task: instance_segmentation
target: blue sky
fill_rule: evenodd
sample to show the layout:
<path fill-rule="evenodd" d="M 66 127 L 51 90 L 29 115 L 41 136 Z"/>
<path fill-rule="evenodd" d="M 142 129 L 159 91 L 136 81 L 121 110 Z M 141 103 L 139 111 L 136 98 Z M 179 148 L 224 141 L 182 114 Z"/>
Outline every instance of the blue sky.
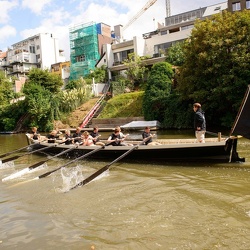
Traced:
<path fill-rule="evenodd" d="M 59 45 L 61 49 L 65 50 L 65 56 L 69 60 L 69 27 L 75 24 L 81 23 L 85 23 L 93 21 L 97 23 L 102 22 L 111 26 L 119 24 L 126 25 L 127 22 L 142 9 L 149 0 L 95 0 L 0 0 L 0 50 L 4 51 L 13 44 L 34 35 L 43 32 L 53 33 L 59 40 Z M 125 38 L 130 39 L 135 35 L 139 35 L 148 32 L 153 31 L 157 22 L 163 23 L 166 15 L 165 0 L 158 0 L 131 25 L 126 30 L 124 34 Z M 171 0 L 171 14 L 173 15 L 201 7 L 208 6 L 227 1 L 217 0 Z M 155 23 L 153 20 L 155 17 Z"/>

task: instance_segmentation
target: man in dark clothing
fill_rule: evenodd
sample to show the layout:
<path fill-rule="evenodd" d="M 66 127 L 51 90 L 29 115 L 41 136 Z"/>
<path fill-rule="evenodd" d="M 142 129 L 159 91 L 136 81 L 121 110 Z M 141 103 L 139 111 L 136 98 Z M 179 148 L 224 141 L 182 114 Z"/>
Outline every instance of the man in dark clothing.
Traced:
<path fill-rule="evenodd" d="M 73 135 L 74 143 L 78 143 L 81 144 L 82 142 L 81 136 L 82 136 L 81 132 L 81 128 L 79 126 L 76 130 L 76 131 Z"/>
<path fill-rule="evenodd" d="M 194 124 L 195 134 L 197 141 L 197 142 L 201 143 L 205 143 L 205 138 L 206 126 L 205 113 L 201 108 L 201 104 L 199 103 L 194 103 L 193 105 L 193 109 L 195 113 L 194 118 Z"/>
<path fill-rule="evenodd" d="M 152 146 L 157 145 L 161 145 L 161 144 L 157 142 L 153 142 L 152 138 L 154 135 L 155 134 L 151 134 L 150 131 L 150 127 L 147 126 L 147 128 L 146 126 L 142 134 L 142 137 L 145 145 L 149 145 Z"/>
<path fill-rule="evenodd" d="M 98 131 L 98 127 L 96 125 L 93 129 L 93 130 L 90 134 L 90 135 L 93 139 L 94 144 L 97 145 L 103 146 L 105 145 L 104 143 L 99 141 L 100 139 L 98 138 L 102 135 L 99 135 Z"/>
<path fill-rule="evenodd" d="M 58 137 L 57 132 L 56 130 L 52 130 L 50 134 L 48 136 L 47 134 L 48 143 L 55 143 L 57 139 L 58 141 L 59 137 L 59 135 Z"/>

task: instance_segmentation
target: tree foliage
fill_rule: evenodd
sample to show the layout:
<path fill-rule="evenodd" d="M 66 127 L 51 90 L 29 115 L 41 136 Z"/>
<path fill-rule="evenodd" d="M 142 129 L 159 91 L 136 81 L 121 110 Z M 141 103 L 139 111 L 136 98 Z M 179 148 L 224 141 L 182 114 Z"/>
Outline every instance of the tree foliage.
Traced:
<path fill-rule="evenodd" d="M 107 67 L 104 65 L 103 65 L 99 68 L 95 68 L 88 76 L 88 78 L 94 78 L 95 82 L 98 83 L 104 83 L 108 82 L 108 76 Z"/>
<path fill-rule="evenodd" d="M 156 120 L 163 121 L 163 115 L 165 108 L 165 101 L 170 94 L 173 74 L 172 66 L 166 62 L 162 62 L 154 64 L 149 74 L 148 81 L 146 86 L 145 93 L 143 100 L 143 110 L 144 116 L 146 120 Z"/>
<path fill-rule="evenodd" d="M 196 22 L 195 26 L 187 43 L 185 43 L 184 49 L 185 61 L 183 65 L 180 69 L 180 74 L 178 88 L 183 100 L 187 100 L 191 103 L 196 102 L 202 103 L 207 115 L 207 120 L 209 120 L 211 125 L 222 125 L 227 126 L 231 124 L 236 115 L 248 83 L 250 75 L 250 17 L 250 12 L 246 11 L 231 13 L 226 11 L 220 14 L 215 15 L 210 19 Z M 213 118 L 218 116 L 218 120 Z M 207 114 L 211 114 L 210 118 Z"/>
<path fill-rule="evenodd" d="M 63 82 L 59 75 L 54 74 L 49 72 L 48 70 L 44 70 L 37 68 L 32 68 L 29 73 L 29 77 L 25 85 L 34 84 L 39 85 L 43 87 L 47 90 L 53 93 L 57 93 L 63 85 Z"/>
<path fill-rule="evenodd" d="M 184 42 L 177 42 L 171 47 L 167 50 L 166 55 L 166 62 L 167 62 L 175 66 L 179 66 L 183 65 L 184 61 L 184 52 L 183 50 Z"/>
<path fill-rule="evenodd" d="M 134 53 L 132 53 L 128 55 L 128 59 L 126 59 L 122 62 L 127 66 L 127 70 L 125 72 L 130 83 L 130 87 L 133 89 L 136 88 L 143 82 L 145 73 L 146 71 L 146 67 L 144 66 L 142 58 Z"/>
<path fill-rule="evenodd" d="M 4 106 L 9 104 L 10 100 L 14 98 L 15 96 L 15 94 L 13 90 L 14 80 L 15 79 L 5 77 L 5 75 L 3 71 L 0 71 L 0 106 Z"/>

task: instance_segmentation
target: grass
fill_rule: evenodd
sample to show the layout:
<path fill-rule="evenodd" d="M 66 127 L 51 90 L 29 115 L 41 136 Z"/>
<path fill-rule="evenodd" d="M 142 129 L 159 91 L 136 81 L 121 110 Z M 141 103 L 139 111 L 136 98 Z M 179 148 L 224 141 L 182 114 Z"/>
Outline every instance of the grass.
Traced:
<path fill-rule="evenodd" d="M 130 117 L 134 117 L 143 116 L 142 105 L 144 91 L 139 91 L 137 92 L 129 93 L 118 95 L 109 100 L 104 108 L 98 118 L 113 118 Z"/>

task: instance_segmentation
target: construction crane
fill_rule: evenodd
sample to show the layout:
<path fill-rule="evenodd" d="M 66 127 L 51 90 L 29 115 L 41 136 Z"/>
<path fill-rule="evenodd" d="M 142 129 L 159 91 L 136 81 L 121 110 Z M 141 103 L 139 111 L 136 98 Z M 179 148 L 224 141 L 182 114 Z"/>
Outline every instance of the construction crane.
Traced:
<path fill-rule="evenodd" d="M 158 0 L 149 0 L 141 10 L 131 19 L 130 20 L 124 27 L 123 25 L 123 32 L 126 29 L 136 20 L 147 10 Z M 170 0 L 165 0 L 166 2 L 166 17 L 169 17 L 171 15 L 170 6 Z"/>
<path fill-rule="evenodd" d="M 170 0 L 166 0 L 166 17 L 170 17 L 171 15 L 171 9 L 170 4 Z"/>
<path fill-rule="evenodd" d="M 148 9 L 158 0 L 149 0 L 141 10 L 131 19 L 130 20 L 124 27 L 123 25 L 123 32 L 126 29 L 136 20 Z"/>

